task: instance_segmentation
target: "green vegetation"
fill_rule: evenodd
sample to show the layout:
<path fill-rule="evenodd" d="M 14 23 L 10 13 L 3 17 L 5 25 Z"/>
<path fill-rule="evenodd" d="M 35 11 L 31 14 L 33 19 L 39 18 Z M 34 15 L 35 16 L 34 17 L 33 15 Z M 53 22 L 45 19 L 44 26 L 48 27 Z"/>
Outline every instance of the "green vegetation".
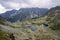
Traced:
<path fill-rule="evenodd" d="M 1 24 L 5 25 L 4 21 L 0 16 L 0 24 Z"/>
<path fill-rule="evenodd" d="M 0 40 L 11 40 L 7 37 L 6 36 L 7 33 L 3 31 L 0 30 Z"/>
<path fill-rule="evenodd" d="M 47 20 L 49 24 L 51 29 L 56 30 L 60 30 L 60 10 L 57 11 L 56 9 L 53 13 L 48 14 Z"/>
<path fill-rule="evenodd" d="M 5 23 L 1 21 L 0 20 L 0 24 L 5 25 Z"/>

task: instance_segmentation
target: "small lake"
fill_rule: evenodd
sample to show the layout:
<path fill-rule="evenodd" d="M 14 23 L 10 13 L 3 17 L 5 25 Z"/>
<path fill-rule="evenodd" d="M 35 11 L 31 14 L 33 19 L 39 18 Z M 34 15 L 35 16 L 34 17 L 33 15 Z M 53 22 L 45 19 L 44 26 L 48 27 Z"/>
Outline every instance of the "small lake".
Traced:
<path fill-rule="evenodd" d="M 28 28 L 29 28 L 33 31 L 37 30 L 35 29 L 37 28 L 33 25 L 31 24 L 25 25 L 27 24 L 23 24 L 22 23 L 21 28 L 25 28 L 23 29 Z"/>
<path fill-rule="evenodd" d="M 40 26 L 41 28 L 45 28 L 48 27 L 48 24 L 41 24 Z"/>

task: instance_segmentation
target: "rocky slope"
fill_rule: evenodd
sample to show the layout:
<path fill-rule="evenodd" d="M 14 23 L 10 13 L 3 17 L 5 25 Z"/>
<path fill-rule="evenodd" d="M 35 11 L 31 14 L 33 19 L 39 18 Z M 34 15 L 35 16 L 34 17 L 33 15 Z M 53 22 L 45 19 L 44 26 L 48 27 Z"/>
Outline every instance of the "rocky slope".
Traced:
<path fill-rule="evenodd" d="M 58 7 L 51 8 L 48 13 L 47 20 L 48 22 L 49 20 L 50 27 L 55 30 L 56 28 L 56 30 L 60 30 L 60 6 L 56 6 Z"/>

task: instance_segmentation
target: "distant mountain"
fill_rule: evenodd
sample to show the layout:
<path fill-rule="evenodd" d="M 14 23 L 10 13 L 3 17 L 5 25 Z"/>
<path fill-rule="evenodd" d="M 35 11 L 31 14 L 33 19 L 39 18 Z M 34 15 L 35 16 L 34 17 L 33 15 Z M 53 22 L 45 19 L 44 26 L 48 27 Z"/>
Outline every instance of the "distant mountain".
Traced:
<path fill-rule="evenodd" d="M 23 8 L 19 9 L 15 14 L 12 14 L 9 20 L 12 21 L 22 20 L 26 20 L 27 19 L 28 20 L 32 18 L 37 17 L 43 14 L 49 10 L 45 8 Z"/>
<path fill-rule="evenodd" d="M 46 8 L 22 8 L 20 9 L 16 11 L 17 10 L 8 11 L 1 15 L 2 16 L 9 21 L 14 22 L 18 20 L 28 20 L 32 18 L 37 17 L 44 14 L 44 13 L 48 11 L 48 9 Z"/>
<path fill-rule="evenodd" d="M 10 14 L 14 14 L 17 10 L 10 10 L 12 11 L 8 11 L 4 13 L 0 14 L 3 18 L 7 19 L 12 15 Z"/>
<path fill-rule="evenodd" d="M 60 6 L 59 6 L 52 8 L 48 11 L 47 16 L 47 20 L 50 25 L 50 28 L 54 30 L 60 30 Z"/>

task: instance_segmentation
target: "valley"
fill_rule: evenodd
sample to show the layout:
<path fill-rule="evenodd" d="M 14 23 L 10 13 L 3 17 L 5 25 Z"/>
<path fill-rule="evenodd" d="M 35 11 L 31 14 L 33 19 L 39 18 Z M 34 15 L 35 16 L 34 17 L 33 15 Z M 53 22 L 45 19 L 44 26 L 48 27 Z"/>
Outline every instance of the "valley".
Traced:
<path fill-rule="evenodd" d="M 5 33 L 9 35 L 7 36 L 10 36 L 10 34 L 13 34 L 15 38 L 15 40 L 60 40 L 60 6 L 59 6 L 52 8 L 49 10 L 44 14 L 38 17 L 31 18 L 30 20 L 23 20 L 26 18 L 22 18 L 24 19 L 20 21 L 21 20 L 18 20 L 15 22 L 8 21 L 4 19 L 3 20 L 1 16 L 0 21 L 1 19 L 0 26 L 0 30 L 5 31 L 3 32 L 7 32 Z M 11 17 L 15 20 L 16 16 L 17 17 L 16 13 L 15 15 Z M 9 37 L 7 37 L 11 40 L 13 40 Z M 18 16 L 18 18 L 19 18 L 19 17 Z M 29 18 L 30 18 L 30 17 L 29 16 Z"/>

